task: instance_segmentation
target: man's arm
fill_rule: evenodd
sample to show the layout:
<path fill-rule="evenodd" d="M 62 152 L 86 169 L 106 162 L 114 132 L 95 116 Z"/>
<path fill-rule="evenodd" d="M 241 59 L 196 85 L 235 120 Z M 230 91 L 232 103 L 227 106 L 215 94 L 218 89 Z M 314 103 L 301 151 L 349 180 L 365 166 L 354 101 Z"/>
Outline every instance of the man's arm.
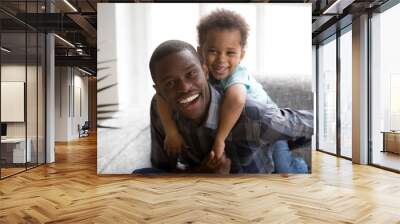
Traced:
<path fill-rule="evenodd" d="M 151 105 L 150 113 L 151 121 L 150 125 L 151 131 L 151 162 L 153 167 L 164 170 L 168 172 L 175 173 L 211 173 L 228 174 L 230 169 L 230 160 L 224 156 L 219 159 L 215 159 L 215 154 L 211 153 L 199 166 L 195 167 L 188 168 L 184 170 L 180 170 L 176 168 L 177 161 L 176 157 L 170 157 L 164 149 L 163 146 L 165 135 L 160 118 L 157 111 L 156 97 L 153 97 Z"/>
<path fill-rule="evenodd" d="M 163 147 L 164 144 L 165 134 L 159 115 L 157 111 L 157 106 L 156 97 L 154 96 L 151 103 L 150 114 L 151 122 L 150 120 L 151 138 L 151 162 L 153 167 L 167 171 L 175 169 L 176 165 L 176 158 L 169 157 L 166 151 Z"/>
<path fill-rule="evenodd" d="M 156 97 L 158 113 L 160 120 L 163 126 L 163 130 L 165 131 L 166 136 L 164 140 L 164 148 L 167 152 L 168 154 L 172 156 L 176 156 L 183 149 L 185 144 L 183 139 L 179 132 L 176 124 L 172 117 L 173 117 L 171 108 L 169 106 L 165 101 L 160 95 L 156 94 Z"/>

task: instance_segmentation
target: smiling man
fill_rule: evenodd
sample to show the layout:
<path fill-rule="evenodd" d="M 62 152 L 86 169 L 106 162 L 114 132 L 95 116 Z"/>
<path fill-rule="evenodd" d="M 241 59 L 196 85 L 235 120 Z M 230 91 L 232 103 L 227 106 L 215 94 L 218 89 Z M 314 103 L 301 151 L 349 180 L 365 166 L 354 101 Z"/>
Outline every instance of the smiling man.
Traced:
<path fill-rule="evenodd" d="M 207 73 L 203 70 L 200 59 L 194 48 L 188 43 L 177 40 L 170 40 L 159 45 L 154 51 L 150 60 L 150 70 L 156 91 L 174 111 L 174 120 L 187 145 L 186 149 L 177 156 L 168 154 L 163 147 L 165 133 L 157 111 L 156 97 L 154 97 L 151 106 L 151 160 L 153 167 L 169 172 L 174 171 L 214 173 L 272 173 L 274 169 L 271 144 L 280 139 L 310 138 L 313 132 L 313 115 L 309 112 L 284 109 L 264 105 L 247 98 L 245 107 L 237 123 L 226 140 L 226 154 L 219 159 L 215 159 L 211 150 L 214 138 L 216 134 L 219 118 L 219 109 L 222 102 L 222 96 L 207 81 Z"/>

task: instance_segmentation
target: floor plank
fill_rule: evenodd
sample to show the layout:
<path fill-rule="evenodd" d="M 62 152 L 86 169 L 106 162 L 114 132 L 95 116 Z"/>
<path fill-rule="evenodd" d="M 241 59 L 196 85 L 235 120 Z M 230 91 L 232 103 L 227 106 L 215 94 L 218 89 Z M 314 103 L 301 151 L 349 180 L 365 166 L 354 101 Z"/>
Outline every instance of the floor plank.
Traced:
<path fill-rule="evenodd" d="M 275 175 L 248 175 L 229 177 L 189 176 L 141 177 L 125 175 L 109 176 L 97 176 L 96 171 L 96 138 L 92 136 L 78 141 L 56 144 L 56 163 L 42 166 L 0 181 L 0 223 L 152 223 L 330 223 L 400 223 L 400 175 L 369 166 L 354 165 L 349 161 L 318 152 L 313 152 L 313 173 L 309 175 L 293 175 L 286 177 Z"/>

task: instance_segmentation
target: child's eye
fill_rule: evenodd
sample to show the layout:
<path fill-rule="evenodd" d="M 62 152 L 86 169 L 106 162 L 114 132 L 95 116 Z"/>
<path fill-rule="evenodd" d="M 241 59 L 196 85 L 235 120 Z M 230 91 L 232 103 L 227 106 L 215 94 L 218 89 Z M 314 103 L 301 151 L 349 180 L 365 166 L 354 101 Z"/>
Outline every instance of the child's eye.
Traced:
<path fill-rule="evenodd" d="M 237 53 L 235 52 L 232 51 L 228 52 L 228 55 L 235 55 Z"/>
<path fill-rule="evenodd" d="M 216 53 L 216 50 L 212 49 L 210 49 L 209 48 L 208 53 L 212 53 L 212 54 Z"/>
<path fill-rule="evenodd" d="M 196 76 L 196 71 L 190 71 L 187 76 L 190 78 L 192 78 Z"/>

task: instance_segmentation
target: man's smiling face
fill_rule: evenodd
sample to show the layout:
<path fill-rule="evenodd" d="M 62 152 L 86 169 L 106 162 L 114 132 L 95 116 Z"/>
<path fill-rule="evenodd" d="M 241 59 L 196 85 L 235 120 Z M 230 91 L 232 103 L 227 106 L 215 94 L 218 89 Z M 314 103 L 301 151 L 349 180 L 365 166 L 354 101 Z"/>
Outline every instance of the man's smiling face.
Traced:
<path fill-rule="evenodd" d="M 190 51 L 185 49 L 168 55 L 158 61 L 154 68 L 154 72 L 156 75 L 156 83 L 155 87 L 157 91 L 168 103 L 172 107 L 185 117 L 194 121 L 197 123 L 201 123 L 207 114 L 207 112 L 210 100 L 210 94 L 206 75 L 203 70 L 197 57 Z"/>

